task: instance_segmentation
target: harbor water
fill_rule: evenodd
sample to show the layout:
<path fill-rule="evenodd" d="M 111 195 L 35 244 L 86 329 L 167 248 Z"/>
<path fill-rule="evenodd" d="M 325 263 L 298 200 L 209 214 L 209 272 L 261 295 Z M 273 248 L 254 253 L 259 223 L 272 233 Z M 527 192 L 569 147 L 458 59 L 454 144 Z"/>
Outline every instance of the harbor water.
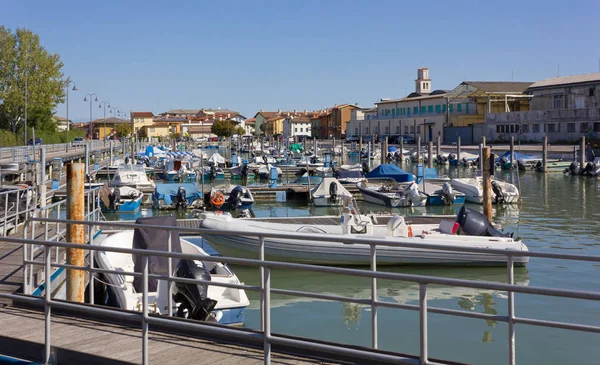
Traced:
<path fill-rule="evenodd" d="M 521 204 L 493 207 L 493 220 L 522 239 L 531 251 L 573 253 L 585 255 L 600 255 L 598 236 L 600 232 L 600 180 L 527 171 L 516 173 L 498 172 L 498 176 L 520 187 L 522 198 Z M 369 307 L 307 298 L 282 296 L 272 294 L 272 332 L 365 346 L 371 345 L 371 315 Z M 429 357 L 480 364 L 506 364 L 508 360 L 508 324 L 501 322 L 428 314 Z M 516 353 L 518 364 L 582 364 L 597 363 L 600 356 L 600 334 L 545 328 L 519 324 L 516 328 Z M 515 284 L 554 288 L 588 290 L 600 290 L 600 265 L 587 262 L 539 259 L 531 259 L 527 267 L 515 269 Z M 515 315 L 540 319 L 594 325 L 600 325 L 600 303 L 585 300 L 563 299 L 535 295 L 515 294 Z M 370 298 L 370 279 L 284 270 L 271 270 L 271 287 L 334 294 L 356 298 Z M 507 315 L 507 292 L 432 285 L 428 287 L 428 306 L 483 313 Z M 419 350 L 419 316 L 417 311 L 378 308 L 378 342 L 381 349 L 416 354 Z M 380 267 L 378 270 L 465 279 L 507 282 L 506 268 L 415 267 Z M 289 201 L 285 202 L 255 202 L 254 211 L 258 217 L 284 217 L 339 214 L 339 208 L 313 208 L 307 202 Z M 379 300 L 418 305 L 418 284 L 377 280 Z M 260 329 L 259 293 L 248 292 L 251 304 L 247 312 L 244 327 Z M 397 213 L 403 215 L 436 214 L 455 214 L 460 207 L 431 207 L 393 209 Z M 259 269 L 234 266 L 234 270 L 240 280 L 250 285 L 259 285 Z M 176 214 L 180 218 L 189 218 L 189 213 L 161 212 L 146 209 L 134 216 L 106 215 L 107 220 L 126 219 L 157 214 Z M 451 177 L 468 177 L 474 174 L 473 169 L 440 167 L 439 174 Z M 380 212 L 387 208 L 366 203 L 358 203 L 362 212 Z M 416 166 L 407 164 L 405 170 L 416 172 Z M 469 204 L 469 207 L 481 210 L 481 206 Z"/>

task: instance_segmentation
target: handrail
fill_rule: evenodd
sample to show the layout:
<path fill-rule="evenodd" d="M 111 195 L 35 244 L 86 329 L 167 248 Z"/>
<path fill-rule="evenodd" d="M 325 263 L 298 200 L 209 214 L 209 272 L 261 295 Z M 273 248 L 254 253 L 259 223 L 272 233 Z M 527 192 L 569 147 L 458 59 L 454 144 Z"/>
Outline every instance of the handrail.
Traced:
<path fill-rule="evenodd" d="M 596 333 L 600 333 L 600 326 L 596 326 L 516 317 L 514 313 L 514 293 L 518 293 L 600 301 L 600 292 L 514 285 L 514 256 L 544 257 L 599 262 L 600 256 L 593 256 L 532 252 L 521 254 L 517 251 L 477 248 L 452 247 L 452 250 L 468 252 L 494 252 L 507 257 L 508 283 L 458 279 L 376 271 L 376 258 L 377 246 L 390 244 L 382 240 L 351 239 L 353 244 L 368 244 L 371 248 L 371 270 L 312 265 L 264 260 L 265 238 L 317 239 L 334 242 L 348 242 L 348 239 L 310 234 L 259 232 L 215 231 L 197 228 L 170 227 L 144 224 L 143 228 L 175 232 L 256 236 L 259 240 L 260 260 L 148 250 L 93 245 L 93 236 L 90 232 L 90 246 L 63 242 L 38 241 L 29 239 L 9 238 L 5 241 L 28 245 L 32 244 L 43 246 L 46 253 L 44 261 L 24 260 L 24 266 L 45 265 L 47 287 L 45 300 L 47 321 L 46 356 L 50 354 L 50 309 L 52 305 L 73 308 L 74 304 L 58 302 L 50 298 L 51 286 L 49 271 L 53 268 L 77 269 L 93 273 L 105 273 L 141 277 L 144 284 L 143 297 L 143 311 L 140 315 L 142 323 L 142 356 L 144 365 L 148 363 L 148 325 L 157 323 L 168 326 L 181 326 L 180 322 L 173 324 L 167 319 L 149 317 L 147 283 L 148 278 L 177 282 L 229 287 L 260 292 L 261 306 L 261 328 L 264 346 L 265 363 L 270 363 L 270 348 L 273 343 L 281 343 L 318 350 L 320 345 L 304 341 L 287 340 L 271 333 L 270 312 L 270 293 L 340 301 L 371 306 L 373 319 L 372 330 L 372 347 L 377 349 L 377 307 L 384 307 L 420 311 L 420 364 L 428 364 L 427 313 L 435 313 L 481 319 L 490 319 L 509 323 L 509 364 L 515 364 L 514 327 L 516 323 Z M 222 283 L 202 280 L 173 277 L 171 272 L 165 276 L 148 273 L 148 259 L 151 256 L 219 262 L 261 268 L 260 286 Z M 371 299 L 359 299 L 342 296 L 274 288 L 270 288 L 270 274 L 272 269 L 299 270 L 371 278 Z M 455 286 L 508 292 L 508 315 L 504 316 L 429 307 L 427 303 L 427 289 L 429 284 Z M 93 254 L 89 254 L 90 262 L 83 267 L 51 262 L 49 253 L 52 247 L 84 249 L 90 252 L 105 251 L 140 255 L 145 263 L 142 273 L 109 270 L 93 267 Z M 379 301 L 376 291 L 376 279 L 383 279 L 419 283 L 419 305 L 414 305 Z M 44 223 L 81 224 L 89 228 L 107 226 L 135 229 L 141 226 L 129 223 L 62 220 L 31 217 L 27 223 Z M 409 247 L 435 249 L 449 249 L 445 246 L 416 244 L 394 244 Z M 347 353 L 348 349 L 341 345 L 333 347 L 332 352 L 338 354 Z M 200 323 L 185 323 L 186 327 L 197 329 L 207 327 Z M 210 329 L 219 333 L 231 335 L 232 329 Z M 372 361 L 377 361 L 379 354 L 362 354 Z M 88 290 L 93 293 L 93 279 Z"/>

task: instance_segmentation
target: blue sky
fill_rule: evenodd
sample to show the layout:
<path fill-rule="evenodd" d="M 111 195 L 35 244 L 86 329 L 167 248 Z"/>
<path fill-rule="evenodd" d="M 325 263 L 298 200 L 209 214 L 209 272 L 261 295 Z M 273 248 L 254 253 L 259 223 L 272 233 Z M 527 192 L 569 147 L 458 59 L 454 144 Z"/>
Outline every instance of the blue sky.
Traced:
<path fill-rule="evenodd" d="M 51 52 L 59 53 L 64 63 L 64 73 L 75 81 L 79 91 L 70 93 L 70 118 L 76 121 L 89 121 L 89 103 L 83 102 L 84 93 L 93 93 L 123 110 L 162 112 L 174 108 L 230 108 L 251 118 L 258 110 L 297 109 L 319 109 L 341 103 L 356 103 L 366 107 L 380 99 L 400 97 L 413 90 L 417 67 L 428 66 L 434 89 L 451 89 L 464 80 L 514 81 L 532 81 L 556 76 L 559 63 L 561 75 L 598 72 L 600 53 L 597 24 L 600 17 L 600 2 L 596 0 L 570 1 L 376 1 L 305 0 L 299 1 L 84 1 L 6 0 L 1 4 L 0 23 L 10 28 L 26 27 L 39 34 L 43 45 Z M 93 118 L 102 117 L 104 113 L 94 105 Z M 65 116 L 65 107 L 61 104 L 56 113 Z"/>

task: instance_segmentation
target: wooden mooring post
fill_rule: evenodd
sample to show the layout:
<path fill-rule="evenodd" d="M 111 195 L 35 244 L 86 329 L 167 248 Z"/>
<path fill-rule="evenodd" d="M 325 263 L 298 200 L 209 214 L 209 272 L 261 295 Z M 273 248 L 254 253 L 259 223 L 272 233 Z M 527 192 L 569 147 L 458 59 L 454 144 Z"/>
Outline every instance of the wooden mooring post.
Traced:
<path fill-rule="evenodd" d="M 430 140 L 428 144 L 428 162 L 427 164 L 429 168 L 432 168 L 433 166 L 433 157 L 432 159 L 433 152 L 433 142 Z"/>
<path fill-rule="evenodd" d="M 542 164 L 543 172 L 547 172 L 547 163 L 548 157 L 547 159 L 548 153 L 548 137 L 546 136 L 544 136 L 543 140 L 543 144 L 542 149 L 543 147 L 542 154 Z"/>
<path fill-rule="evenodd" d="M 71 220 L 84 221 L 85 198 L 84 194 L 85 168 L 84 164 L 78 163 L 69 163 L 67 166 L 67 219 Z M 67 269 L 67 300 L 82 303 L 84 302 L 84 293 L 85 285 L 84 281 L 85 273 L 83 270 Z M 67 228 L 67 242 L 85 245 L 85 226 L 80 224 L 69 224 Z M 79 249 L 67 248 L 67 264 L 84 267 L 85 263 L 85 253 L 83 249 Z"/>
<path fill-rule="evenodd" d="M 585 136 L 583 136 L 581 137 L 580 156 L 580 166 L 582 170 L 585 168 L 585 152 L 586 140 Z"/>
<path fill-rule="evenodd" d="M 403 157 L 404 143 L 404 139 L 402 135 L 400 137 L 400 166 L 403 167 L 404 155 Z"/>
<path fill-rule="evenodd" d="M 421 163 L 421 136 L 418 136 L 417 139 L 417 164 L 420 163 Z"/>
<path fill-rule="evenodd" d="M 495 162 L 490 158 L 491 154 L 491 147 L 484 147 L 482 150 L 482 159 L 483 169 L 482 173 L 483 177 L 483 212 L 491 223 L 492 219 L 492 188 L 491 184 L 492 176 L 494 169 L 493 163 Z"/>

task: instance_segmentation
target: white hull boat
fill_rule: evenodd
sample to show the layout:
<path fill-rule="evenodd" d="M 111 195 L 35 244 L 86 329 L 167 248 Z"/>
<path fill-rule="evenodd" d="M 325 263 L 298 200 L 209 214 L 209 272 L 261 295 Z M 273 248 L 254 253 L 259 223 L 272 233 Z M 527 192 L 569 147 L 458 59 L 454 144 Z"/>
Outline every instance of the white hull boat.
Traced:
<path fill-rule="evenodd" d="M 364 181 L 356 185 L 362 194 L 365 201 L 371 203 L 393 208 L 402 207 L 416 207 L 425 206 L 427 201 L 427 196 L 419 191 L 416 183 L 410 183 L 404 187 L 396 185 L 382 184 L 371 184 Z"/>
<path fill-rule="evenodd" d="M 465 200 L 472 203 L 483 204 L 483 177 L 475 177 L 473 178 L 458 178 L 452 179 L 451 184 L 453 189 L 462 193 L 465 195 Z M 518 189 L 515 185 L 496 179 L 492 179 L 492 203 L 503 203 L 508 204 L 517 203 L 520 197 Z"/>
<path fill-rule="evenodd" d="M 111 181 L 110 186 L 117 187 L 124 186 L 128 186 L 137 189 L 155 189 L 155 185 L 154 181 L 149 180 L 146 174 L 145 170 L 143 166 L 135 165 L 121 165 L 118 169 L 114 177 Z"/>
<path fill-rule="evenodd" d="M 216 214 L 207 212 L 202 215 L 201 227 L 217 231 L 216 234 L 207 234 L 203 237 L 225 256 L 246 257 L 256 258 L 259 251 L 259 240 L 256 234 L 277 232 L 292 234 L 296 237 L 284 238 L 264 238 L 266 259 L 330 265 L 370 265 L 370 245 L 352 243 L 357 239 L 383 240 L 394 245 L 386 246 L 377 245 L 377 264 L 382 265 L 456 265 L 489 266 L 506 265 L 507 256 L 485 252 L 485 248 L 505 250 L 528 251 L 523 243 L 497 231 L 481 213 L 462 207 L 458 217 L 461 230 L 471 231 L 471 235 L 456 234 L 456 223 L 452 220 L 444 220 L 439 217 L 407 217 L 393 216 L 386 219 L 378 218 L 379 224 L 374 224 L 375 219 L 359 214 L 345 213 L 341 216 L 302 217 L 284 218 L 234 218 L 228 214 Z M 451 248 L 483 248 L 484 252 L 459 252 Z M 514 260 L 516 265 L 525 265 L 528 261 L 527 257 L 516 256 Z M 426 247 L 430 245 L 444 245 L 450 250 L 435 250 Z M 229 235 L 226 231 L 249 233 L 254 235 Z M 343 242 L 324 241 L 327 237 L 343 239 Z M 404 244 L 418 244 L 418 248 L 402 246 Z M 482 230 L 476 233 L 470 229 L 475 226 Z M 302 238 L 310 234 L 310 239 Z"/>
<path fill-rule="evenodd" d="M 319 184 L 310 191 L 314 206 L 319 207 L 339 207 L 344 205 L 345 199 L 351 199 L 352 195 L 336 178 L 330 177 L 324 177 L 320 184 Z"/>
<path fill-rule="evenodd" d="M 242 325 L 246 307 L 250 304 L 244 290 L 211 285 L 172 283 L 173 303 L 172 312 L 175 316 L 224 324 Z M 134 279 L 131 275 L 101 274 L 95 277 L 95 300 L 101 304 L 106 304 L 133 311 L 139 311 L 142 307 L 141 283 L 141 278 Z M 135 248 L 168 251 L 169 232 L 138 228 L 140 229 L 122 231 L 108 236 L 98 243 L 100 247 Z M 182 260 L 172 259 L 173 276 L 193 278 L 231 284 L 240 284 L 238 278 L 228 266 L 218 262 L 195 260 Z M 105 251 L 96 251 L 96 264 L 103 269 L 132 272 L 141 272 L 142 258 L 128 254 Z M 168 315 L 168 281 L 150 279 L 148 297 L 150 314 Z M 202 248 L 176 236 L 171 241 L 172 251 L 203 256 L 209 256 Z M 150 257 L 149 267 L 152 274 L 168 275 L 167 258 Z M 176 225 L 175 219 L 171 217 L 162 217 L 158 218 L 143 218 L 145 224 Z"/>

